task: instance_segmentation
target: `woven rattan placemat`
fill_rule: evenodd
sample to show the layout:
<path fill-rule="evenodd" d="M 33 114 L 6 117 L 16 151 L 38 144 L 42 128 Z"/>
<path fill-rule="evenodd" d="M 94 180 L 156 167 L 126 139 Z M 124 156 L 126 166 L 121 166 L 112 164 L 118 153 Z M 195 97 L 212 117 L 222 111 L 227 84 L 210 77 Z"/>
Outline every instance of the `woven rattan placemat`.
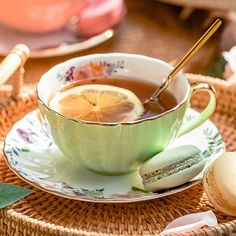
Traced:
<path fill-rule="evenodd" d="M 0 157 L 0 182 L 12 183 L 29 188 L 32 188 L 35 192 L 31 195 L 0 211 L 0 235 L 25 235 L 29 236 L 36 235 L 156 235 L 161 232 L 168 223 L 178 217 L 186 214 L 213 209 L 202 189 L 202 185 L 199 184 L 183 192 L 163 198 L 149 201 L 126 204 L 106 204 L 90 203 L 66 199 L 43 192 L 32 187 L 17 177 L 7 166 L 1 154 Z M 218 96 L 218 105 L 212 119 L 220 131 L 226 144 L 228 152 L 236 149 L 236 85 L 227 83 L 216 79 L 195 75 L 188 75 L 191 81 L 202 80 L 209 82 L 215 86 Z M 0 142 L 2 147 L 4 137 L 12 125 L 24 115 L 31 110 L 37 107 L 37 102 L 34 90 L 26 89 L 17 100 L 5 99 L 4 103 L 0 107 Z M 226 235 L 231 235 L 236 232 L 236 218 L 226 216 L 219 212 L 214 210 L 219 222 L 219 226 L 212 228 L 203 228 L 184 235 Z M 207 101 L 207 97 L 204 93 L 193 98 L 193 104 L 196 109 L 201 109 Z"/>

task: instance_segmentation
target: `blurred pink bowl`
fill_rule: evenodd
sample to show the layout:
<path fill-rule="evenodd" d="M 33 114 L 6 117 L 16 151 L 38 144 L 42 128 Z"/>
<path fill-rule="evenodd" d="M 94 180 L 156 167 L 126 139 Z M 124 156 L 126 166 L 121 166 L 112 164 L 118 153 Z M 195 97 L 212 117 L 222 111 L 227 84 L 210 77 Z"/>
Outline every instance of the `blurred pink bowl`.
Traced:
<path fill-rule="evenodd" d="M 74 14 L 79 15 L 84 8 L 87 4 L 88 0 L 0 0 L 0 23 L 17 30 L 32 33 L 43 33 L 51 31 L 55 31 L 65 26 Z"/>
<path fill-rule="evenodd" d="M 81 36 L 88 37 L 98 34 L 114 26 L 119 23 L 126 13 L 126 8 L 125 4 L 123 0 L 92 0 L 94 1 L 90 1 L 86 8 L 82 11 L 78 18 L 77 26 L 78 30 L 78 31 Z"/>

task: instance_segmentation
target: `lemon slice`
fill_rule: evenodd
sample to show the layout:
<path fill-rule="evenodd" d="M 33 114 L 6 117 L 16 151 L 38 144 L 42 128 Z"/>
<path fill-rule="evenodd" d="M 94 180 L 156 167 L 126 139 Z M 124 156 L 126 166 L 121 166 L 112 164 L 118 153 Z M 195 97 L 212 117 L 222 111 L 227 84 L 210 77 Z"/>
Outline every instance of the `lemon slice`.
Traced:
<path fill-rule="evenodd" d="M 50 100 L 49 105 L 50 108 L 62 114 L 71 118 L 89 121 L 110 123 L 117 122 L 123 122 L 132 121 L 138 119 L 142 115 L 144 110 L 143 106 L 141 102 L 135 94 L 129 90 L 122 88 L 114 86 L 109 85 L 93 84 L 87 84 L 73 87 L 64 91 L 59 92 Z"/>

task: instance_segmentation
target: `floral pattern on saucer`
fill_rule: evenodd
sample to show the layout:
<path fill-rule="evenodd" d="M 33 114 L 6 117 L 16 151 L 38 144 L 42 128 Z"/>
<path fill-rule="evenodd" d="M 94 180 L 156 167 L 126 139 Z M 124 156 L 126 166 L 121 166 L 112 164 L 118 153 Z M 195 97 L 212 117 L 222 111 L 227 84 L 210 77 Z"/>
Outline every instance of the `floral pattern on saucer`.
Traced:
<path fill-rule="evenodd" d="M 79 80 L 89 79 L 99 77 L 103 77 L 110 76 L 115 73 L 117 73 L 119 69 L 120 70 L 124 69 L 124 61 L 118 61 L 114 63 L 112 63 L 104 61 L 99 61 L 95 62 L 91 62 L 78 67 L 73 66 L 68 69 L 65 74 L 59 73 L 57 74 L 57 78 L 65 83 L 71 82 L 75 82 Z"/>
<path fill-rule="evenodd" d="M 200 182 L 203 176 L 203 171 L 197 176 L 186 184 L 170 189 L 155 193 L 152 193 L 144 190 L 141 179 L 137 171 L 128 175 L 118 176 L 106 176 L 97 174 L 87 169 L 80 165 L 75 165 L 60 152 L 49 135 L 44 128 L 38 109 L 27 115 L 13 126 L 5 140 L 4 152 L 6 161 L 9 167 L 22 179 L 36 187 L 47 192 L 64 197 L 79 200 L 94 202 L 131 202 L 140 201 L 158 198 L 182 191 Z M 208 120 L 198 128 L 188 134 L 177 139 L 169 146 L 172 147 L 185 144 L 192 144 L 199 147 L 206 161 L 206 166 L 219 156 L 225 151 L 225 147 L 222 138 L 214 124 Z M 191 120 L 199 114 L 190 108 L 184 122 Z"/>

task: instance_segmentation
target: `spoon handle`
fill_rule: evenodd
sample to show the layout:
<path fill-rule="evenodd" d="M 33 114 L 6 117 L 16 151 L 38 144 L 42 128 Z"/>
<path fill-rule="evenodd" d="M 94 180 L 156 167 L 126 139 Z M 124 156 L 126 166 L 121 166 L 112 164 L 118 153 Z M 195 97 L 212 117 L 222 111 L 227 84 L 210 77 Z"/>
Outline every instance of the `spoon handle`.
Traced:
<path fill-rule="evenodd" d="M 195 54 L 207 41 L 216 31 L 222 23 L 223 22 L 219 19 L 217 19 L 208 29 L 194 45 L 182 59 L 175 67 L 169 75 L 168 77 L 173 78 L 176 76 L 176 75 L 183 67 Z"/>
<path fill-rule="evenodd" d="M 156 101 L 158 96 L 162 93 L 171 82 L 172 80 L 176 75 L 183 67 L 195 54 L 206 42 L 215 32 L 219 27 L 222 23 L 223 22 L 219 19 L 217 19 L 208 29 L 194 45 L 181 60 L 174 68 L 170 73 L 167 78 L 164 79 L 161 84 L 160 88 L 153 94 L 149 100 L 152 101 Z"/>

